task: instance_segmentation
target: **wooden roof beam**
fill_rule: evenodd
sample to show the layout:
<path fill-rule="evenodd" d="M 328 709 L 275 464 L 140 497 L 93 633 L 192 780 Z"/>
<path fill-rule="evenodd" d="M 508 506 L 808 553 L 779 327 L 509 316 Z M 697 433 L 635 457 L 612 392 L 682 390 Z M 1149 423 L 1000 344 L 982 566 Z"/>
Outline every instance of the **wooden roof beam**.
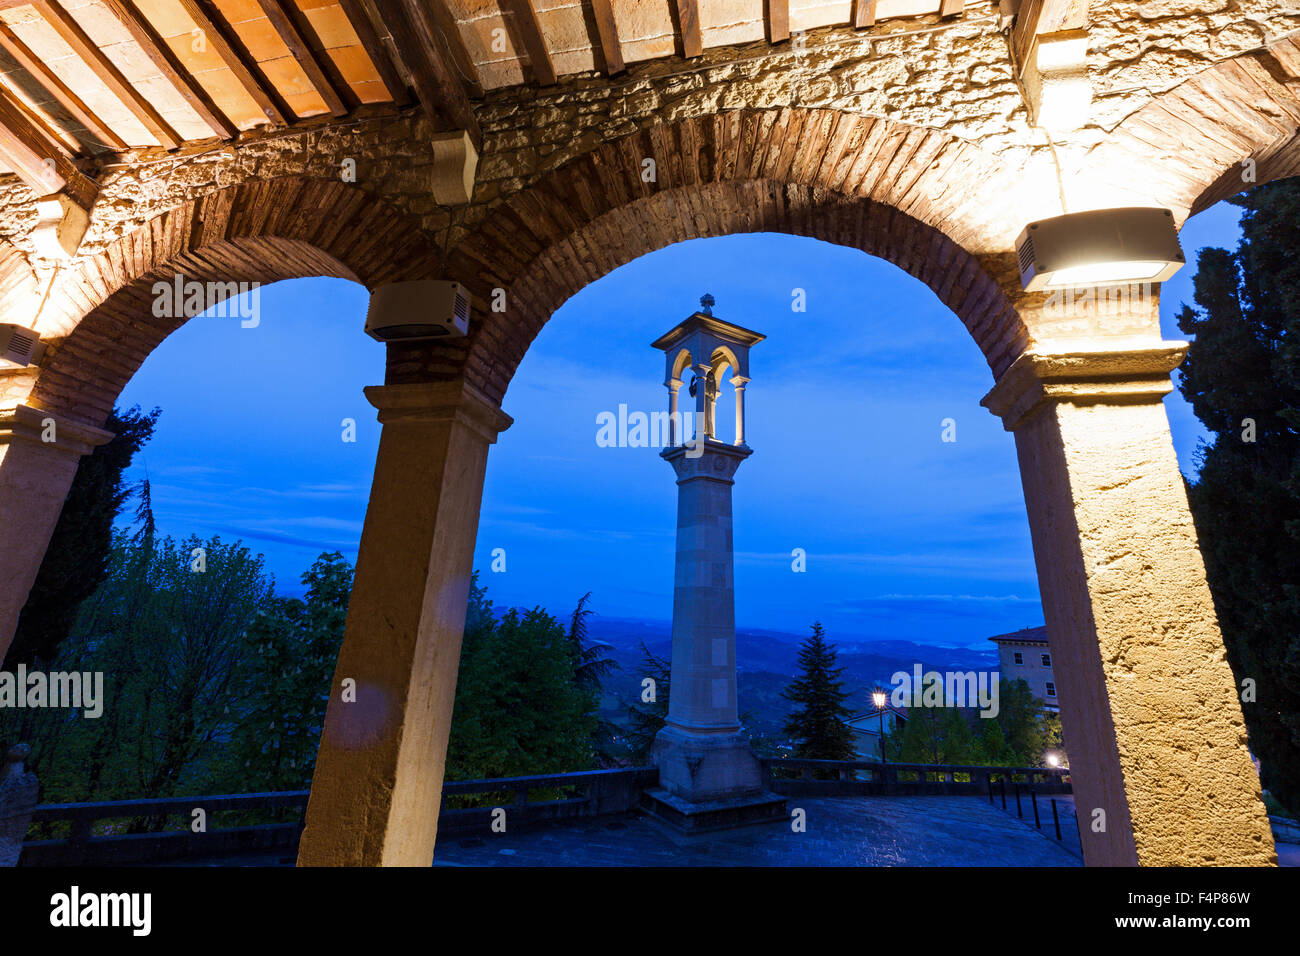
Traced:
<path fill-rule="evenodd" d="M 0 44 L 35 80 L 44 89 L 73 117 L 104 145 L 120 150 L 126 149 L 126 143 L 77 96 L 34 52 L 29 49 L 7 24 L 0 20 Z"/>
<path fill-rule="evenodd" d="M 433 15 L 433 24 L 444 44 L 451 61 L 451 65 L 459 75 L 470 98 L 482 98 L 484 93 L 477 68 L 470 58 L 456 21 L 449 11 L 445 0 L 426 0 Z"/>
<path fill-rule="evenodd" d="M 783 42 L 789 39 L 789 0 L 765 0 L 766 12 L 765 17 L 768 41 L 773 44 Z"/>
<path fill-rule="evenodd" d="M 294 4 L 285 0 L 258 0 L 260 6 L 275 30 L 299 64 L 333 116 L 339 117 L 347 115 L 349 108 L 345 103 L 340 90 L 329 77 L 323 64 L 314 51 L 308 37 L 315 40 L 317 46 L 322 46 L 311 25 Z"/>
<path fill-rule="evenodd" d="M 403 106 L 410 102 L 407 86 L 401 78 L 363 5 L 360 0 L 339 0 L 342 9 L 391 98 L 396 105 Z"/>
<path fill-rule="evenodd" d="M 34 191 L 39 199 L 61 191 L 87 212 L 92 207 L 98 191 L 97 185 L 76 167 L 64 146 L 33 122 L 22 105 L 7 89 L 0 87 L 0 155 L 20 179 Z"/>
<path fill-rule="evenodd" d="M 556 84 L 557 76 L 538 21 L 530 0 L 501 0 L 502 8 L 512 14 L 514 23 L 529 59 L 535 81 L 543 86 Z"/>
<path fill-rule="evenodd" d="M 98 77 L 137 118 L 165 149 L 172 150 L 181 145 L 182 139 L 147 99 L 116 67 L 57 0 L 31 0 L 31 4 L 39 14 L 61 37 Z"/>
<path fill-rule="evenodd" d="M 130 33 L 135 41 L 151 59 L 160 72 L 203 120 L 217 137 L 226 140 L 232 139 L 237 133 L 237 129 L 196 81 L 168 44 L 144 17 L 132 0 L 100 0 Z"/>
<path fill-rule="evenodd" d="M 288 126 L 293 116 L 292 112 L 273 86 L 269 83 L 221 13 L 207 0 L 179 0 L 180 4 L 214 50 L 267 118 L 270 124 L 276 126 Z"/>
<path fill-rule="evenodd" d="M 1088 20 L 1088 0 L 1021 0 L 1012 32 L 1012 46 L 1017 62 L 1022 65 L 1026 63 L 1038 35 L 1086 28 Z"/>
<path fill-rule="evenodd" d="M 702 37 L 698 8 L 696 0 L 673 0 L 673 5 L 676 15 L 678 30 L 681 36 L 683 56 L 689 58 L 700 56 L 703 52 Z"/>
<path fill-rule="evenodd" d="M 593 16 L 597 30 L 597 45 L 601 52 L 606 76 L 612 76 L 624 71 L 626 67 L 623 57 L 611 0 L 590 0 Z"/>
<path fill-rule="evenodd" d="M 874 26 L 876 19 L 877 0 L 854 0 L 852 11 L 852 25 L 854 29 L 861 29 Z"/>
<path fill-rule="evenodd" d="M 476 149 L 481 147 L 482 133 L 469 102 L 466 90 L 435 39 L 437 28 L 426 16 L 427 0 L 374 0 L 382 22 L 388 29 L 398 53 L 411 76 L 413 85 L 425 112 L 436 121 L 442 121 L 453 128 L 466 131 Z"/>

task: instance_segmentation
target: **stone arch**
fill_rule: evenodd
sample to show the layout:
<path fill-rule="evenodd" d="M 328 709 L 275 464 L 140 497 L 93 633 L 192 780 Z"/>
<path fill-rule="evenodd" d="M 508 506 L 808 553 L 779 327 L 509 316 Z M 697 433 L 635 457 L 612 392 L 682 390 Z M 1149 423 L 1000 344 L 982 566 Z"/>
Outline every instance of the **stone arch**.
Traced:
<path fill-rule="evenodd" d="M 1300 34 L 1291 34 L 1263 48 L 1221 61 L 1165 92 L 1125 119 L 1108 139 L 1091 152 L 1087 164 L 1100 175 L 1108 176 L 1111 198 L 1137 205 L 1157 204 L 1173 209 L 1179 221 L 1257 184 L 1300 174 Z M 1242 161 L 1254 160 L 1255 182 L 1244 182 Z"/>
<path fill-rule="evenodd" d="M 439 273 L 438 252 L 431 238 L 409 217 L 359 188 L 336 182 L 293 177 L 245 183 L 208 194 L 160 214 L 143 227 L 124 236 L 88 260 L 58 290 L 58 300 L 45 324 L 51 345 L 30 398 L 41 407 L 97 426 L 105 419 L 118 393 L 154 348 L 187 319 L 153 317 L 153 283 L 179 274 L 201 282 L 271 282 L 294 277 L 331 276 L 354 280 L 370 288 L 391 281 L 425 278 Z"/>
<path fill-rule="evenodd" d="M 448 254 L 448 275 L 465 283 L 480 302 L 490 302 L 495 288 L 506 290 L 507 310 L 501 314 L 487 311 L 465 344 L 444 346 L 448 360 L 464 362 L 468 381 L 488 396 L 500 399 L 529 344 L 554 311 L 574 293 L 618 266 L 669 244 L 693 238 L 762 231 L 786 232 L 857 248 L 894 263 L 929 286 L 969 329 L 997 376 L 1032 342 L 1009 296 L 1019 290 L 1011 248 L 1020 225 L 1004 196 L 1019 173 L 974 145 L 938 131 L 833 110 L 782 108 L 734 111 L 683 120 L 630 134 L 569 162 L 493 208 Z M 655 159 L 656 182 L 643 179 L 643 158 Z"/>

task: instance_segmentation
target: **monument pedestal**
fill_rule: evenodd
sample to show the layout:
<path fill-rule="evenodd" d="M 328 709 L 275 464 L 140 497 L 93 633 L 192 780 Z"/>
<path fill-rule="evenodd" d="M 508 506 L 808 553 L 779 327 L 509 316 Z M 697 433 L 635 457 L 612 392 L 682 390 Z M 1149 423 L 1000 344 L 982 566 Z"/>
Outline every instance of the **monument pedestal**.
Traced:
<path fill-rule="evenodd" d="M 643 809 L 682 832 L 696 833 L 785 819 L 786 798 L 763 789 L 761 767 L 746 738 L 741 732 L 694 733 L 669 725 L 658 733 L 653 748 L 653 761 L 659 768 L 661 787 L 645 791 L 642 803 Z"/>

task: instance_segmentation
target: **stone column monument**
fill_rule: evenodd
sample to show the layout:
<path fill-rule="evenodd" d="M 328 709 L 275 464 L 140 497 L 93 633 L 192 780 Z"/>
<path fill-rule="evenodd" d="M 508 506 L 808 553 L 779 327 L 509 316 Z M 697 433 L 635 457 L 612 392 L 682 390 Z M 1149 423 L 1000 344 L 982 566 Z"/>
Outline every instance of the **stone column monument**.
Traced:
<path fill-rule="evenodd" d="M 737 704 L 731 490 L 738 467 L 753 452 L 745 443 L 743 387 L 749 381 L 748 350 L 765 337 L 712 316 L 712 296 L 701 297 L 702 308 L 652 344 L 666 354 L 670 415 L 676 418 L 678 393 L 686 371 L 694 375 L 688 390 L 695 401 L 693 438 L 661 452 L 677 475 L 678 505 L 669 709 L 666 725 L 656 737 L 652 754 L 660 774 L 660 787 L 646 793 L 646 810 L 681 829 L 695 832 L 783 818 L 785 799 L 763 790 L 760 765 L 740 727 Z M 729 369 L 737 392 L 735 434 L 730 442 L 718 439 L 716 407 L 720 383 Z M 670 432 L 678 443 L 688 434 L 683 422 L 673 421 Z"/>

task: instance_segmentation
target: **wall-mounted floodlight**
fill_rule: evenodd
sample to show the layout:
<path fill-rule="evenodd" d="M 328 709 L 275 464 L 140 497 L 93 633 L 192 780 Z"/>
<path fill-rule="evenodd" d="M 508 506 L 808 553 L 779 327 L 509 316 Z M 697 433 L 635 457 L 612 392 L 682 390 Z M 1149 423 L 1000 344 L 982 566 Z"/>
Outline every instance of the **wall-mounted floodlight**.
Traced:
<path fill-rule="evenodd" d="M 1015 242 L 1022 288 L 1031 292 L 1053 287 L 1110 285 L 1138 282 L 1163 282 L 1185 264 L 1172 214 L 1169 210 L 1149 207 L 1130 207 L 1098 210 L 1065 215 L 1030 223 Z"/>
<path fill-rule="evenodd" d="M 0 368 L 13 366 L 24 367 L 39 365 L 42 359 L 45 347 L 36 331 L 11 323 L 0 323 Z"/>

